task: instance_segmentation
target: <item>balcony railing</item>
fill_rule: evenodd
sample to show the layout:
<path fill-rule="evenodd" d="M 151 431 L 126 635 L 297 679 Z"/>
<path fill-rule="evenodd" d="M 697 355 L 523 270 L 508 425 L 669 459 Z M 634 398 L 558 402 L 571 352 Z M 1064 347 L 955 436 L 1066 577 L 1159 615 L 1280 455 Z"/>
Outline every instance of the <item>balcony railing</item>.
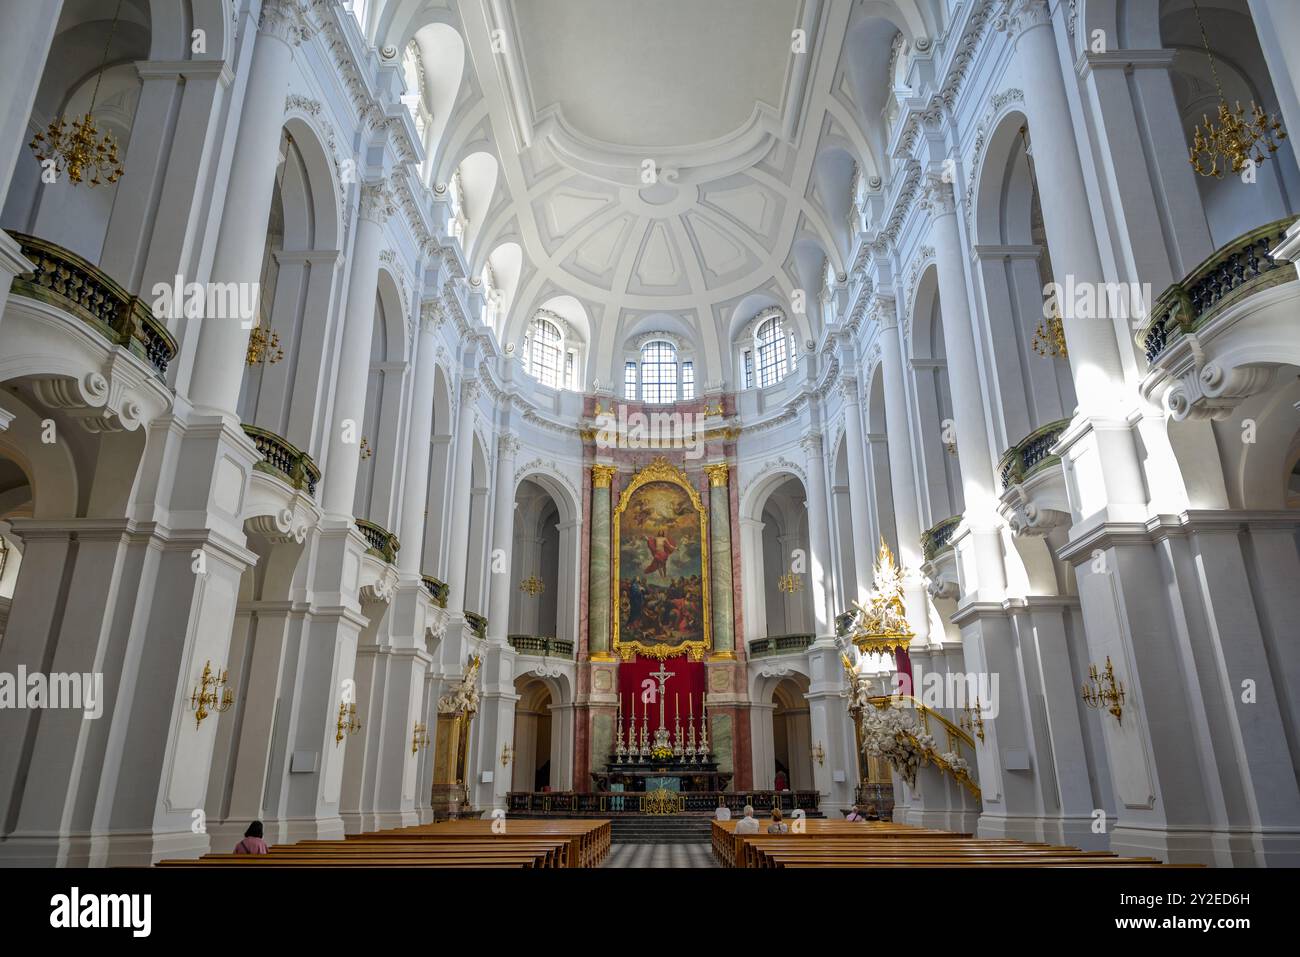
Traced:
<path fill-rule="evenodd" d="M 357 518 L 354 523 L 362 533 L 369 547 L 369 551 L 382 558 L 390 564 L 394 562 L 400 548 L 400 544 L 396 535 L 375 523 L 365 519 Z"/>
<path fill-rule="evenodd" d="M 1003 453 L 998 465 L 1002 490 L 1020 483 L 1037 471 L 1059 462 L 1059 457 L 1048 453 L 1070 422 L 1069 418 L 1042 426 Z"/>
<path fill-rule="evenodd" d="M 427 575 L 421 577 L 425 588 L 432 598 L 435 604 L 442 608 L 446 609 L 449 592 L 449 584 Z"/>
<path fill-rule="evenodd" d="M 587 815 L 600 816 L 645 814 L 642 804 L 647 795 L 643 792 L 512 791 L 507 794 L 508 812 L 532 815 Z M 789 812 L 797 808 L 810 812 L 817 811 L 821 794 L 816 791 L 751 791 L 684 791 L 673 795 L 681 800 L 680 809 L 681 813 L 715 814 L 718 807 L 728 807 L 734 816 L 741 816 L 746 805 L 752 806 L 756 812 L 770 812 L 774 807 Z"/>
<path fill-rule="evenodd" d="M 518 652 L 522 654 L 531 654 L 572 659 L 574 655 L 574 644 L 572 640 L 520 634 L 514 634 L 507 637 L 508 643 Z"/>
<path fill-rule="evenodd" d="M 474 612 L 464 610 L 464 616 L 466 621 L 480 640 L 485 640 L 488 621 L 486 617 Z"/>
<path fill-rule="evenodd" d="M 1254 292 L 1297 278 L 1289 263 L 1272 259 L 1268 252 L 1281 243 L 1294 216 L 1253 229 L 1217 251 L 1194 269 L 1187 277 L 1167 288 L 1156 301 L 1149 321 L 1138 333 L 1137 342 L 1143 349 L 1148 362 L 1153 363 L 1176 339 L 1198 328 L 1225 306 Z"/>
<path fill-rule="evenodd" d="M 921 536 L 921 543 L 925 560 L 931 561 L 940 554 L 951 546 L 951 539 L 957 527 L 961 522 L 962 516 L 958 515 L 944 519 L 931 528 L 923 532 Z"/>
<path fill-rule="evenodd" d="M 10 231 L 25 258 L 35 265 L 34 271 L 18 275 L 11 286 L 16 293 L 57 307 L 78 317 L 111 343 L 125 347 L 151 365 L 161 377 L 178 350 L 176 342 L 164 325 L 155 318 L 145 301 L 130 294 L 106 273 L 75 254 L 55 244 L 26 234 Z"/>
<path fill-rule="evenodd" d="M 749 656 L 753 658 L 792 653 L 802 653 L 814 642 L 815 636 L 811 634 L 789 634 L 754 639 L 749 642 Z"/>
<path fill-rule="evenodd" d="M 252 425 L 244 424 L 243 429 L 254 442 L 263 459 L 254 466 L 257 470 L 271 474 L 286 481 L 292 488 L 303 491 L 314 498 L 321 473 L 311 457 L 281 437 L 269 431 Z"/>

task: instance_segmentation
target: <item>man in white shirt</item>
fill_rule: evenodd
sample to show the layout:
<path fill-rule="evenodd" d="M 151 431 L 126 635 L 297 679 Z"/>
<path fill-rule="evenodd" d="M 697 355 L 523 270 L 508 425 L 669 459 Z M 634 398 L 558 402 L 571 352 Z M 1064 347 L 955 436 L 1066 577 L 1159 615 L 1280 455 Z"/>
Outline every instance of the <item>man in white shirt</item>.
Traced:
<path fill-rule="evenodd" d="M 735 834 L 757 834 L 760 830 L 760 824 L 754 816 L 754 808 L 747 804 L 744 809 L 744 817 L 736 823 Z"/>

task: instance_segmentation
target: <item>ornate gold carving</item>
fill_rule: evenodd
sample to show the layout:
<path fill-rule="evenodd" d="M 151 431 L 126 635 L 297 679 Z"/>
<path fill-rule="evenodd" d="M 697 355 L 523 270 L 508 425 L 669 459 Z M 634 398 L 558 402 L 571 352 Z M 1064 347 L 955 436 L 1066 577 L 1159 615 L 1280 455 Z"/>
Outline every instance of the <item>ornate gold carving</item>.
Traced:
<path fill-rule="evenodd" d="M 711 487 L 724 487 L 728 484 L 729 469 L 729 465 L 725 463 L 704 465 L 704 471 L 708 476 Z"/>
<path fill-rule="evenodd" d="M 610 488 L 613 475 L 618 471 L 614 466 L 596 464 L 591 466 L 592 478 L 592 487 L 597 489 L 602 488 Z"/>
<path fill-rule="evenodd" d="M 914 636 L 907 621 L 903 599 L 902 572 L 896 563 L 892 552 L 882 538 L 874 572 L 874 588 L 865 606 L 855 601 L 853 605 L 855 616 L 850 637 L 854 644 L 864 653 L 891 651 L 899 648 L 906 649 Z"/>

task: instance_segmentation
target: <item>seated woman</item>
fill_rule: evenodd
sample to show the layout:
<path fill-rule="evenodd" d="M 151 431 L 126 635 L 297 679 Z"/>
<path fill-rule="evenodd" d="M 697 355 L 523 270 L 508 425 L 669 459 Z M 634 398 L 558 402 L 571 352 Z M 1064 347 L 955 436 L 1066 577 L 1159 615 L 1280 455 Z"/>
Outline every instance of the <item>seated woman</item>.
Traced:
<path fill-rule="evenodd" d="M 234 850 L 234 854 L 241 854 L 264 855 L 268 853 L 268 848 L 263 838 L 263 826 L 261 821 L 252 821 L 246 831 L 243 840 L 237 844 Z"/>
<path fill-rule="evenodd" d="M 784 822 L 782 813 L 779 808 L 774 808 L 772 812 L 772 819 L 767 829 L 767 833 L 774 834 L 788 833 L 789 829 L 788 825 Z"/>

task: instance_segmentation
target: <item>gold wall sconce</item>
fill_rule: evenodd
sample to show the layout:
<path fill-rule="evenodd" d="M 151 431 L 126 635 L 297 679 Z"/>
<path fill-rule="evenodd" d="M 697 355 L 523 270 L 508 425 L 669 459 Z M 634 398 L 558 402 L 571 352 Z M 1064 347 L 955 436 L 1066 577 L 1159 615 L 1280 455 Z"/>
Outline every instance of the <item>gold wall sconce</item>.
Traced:
<path fill-rule="evenodd" d="M 521 581 L 519 585 L 519 590 L 527 594 L 531 597 L 535 597 L 544 592 L 545 588 L 544 582 L 535 576 L 531 575 L 529 577 Z"/>
<path fill-rule="evenodd" d="M 1100 674 L 1096 666 L 1091 663 L 1089 667 L 1089 678 L 1082 686 L 1081 697 L 1088 706 L 1095 709 L 1105 708 L 1122 723 L 1122 708 L 1125 698 L 1125 693 L 1122 683 L 1116 680 L 1112 663 L 1108 655 L 1104 668 Z"/>
<path fill-rule="evenodd" d="M 816 760 L 819 766 L 824 765 L 825 753 L 822 743 L 819 741 L 811 752 L 812 757 Z"/>
<path fill-rule="evenodd" d="M 416 754 L 420 750 L 428 747 L 430 740 L 428 733 L 427 726 L 421 722 L 416 722 L 414 726 L 412 745 L 412 754 Z"/>
<path fill-rule="evenodd" d="M 982 742 L 985 740 L 984 721 L 982 717 L 982 709 L 977 695 L 973 705 L 962 709 L 963 713 L 958 725 L 964 730 L 972 734 Z"/>
<path fill-rule="evenodd" d="M 349 736 L 360 730 L 362 725 L 357 719 L 357 711 L 356 704 L 340 703 L 336 731 L 336 747 L 342 742 L 345 736 Z"/>
<path fill-rule="evenodd" d="M 788 594 L 793 594 L 801 590 L 803 586 L 802 577 L 791 572 L 781 576 L 778 580 L 778 587 L 781 592 Z"/>
<path fill-rule="evenodd" d="M 228 683 L 228 672 L 224 668 L 219 674 L 211 670 L 210 660 L 205 663 L 199 684 L 192 692 L 190 705 L 195 714 L 196 730 L 210 713 L 224 713 L 229 710 L 233 703 L 233 692 Z"/>
<path fill-rule="evenodd" d="M 373 450 L 369 445 L 366 437 L 362 435 L 360 442 L 360 459 L 364 461 L 373 456 Z"/>
<path fill-rule="evenodd" d="M 514 760 L 515 750 L 513 746 L 503 744 L 501 759 L 502 766 L 505 767 Z"/>

